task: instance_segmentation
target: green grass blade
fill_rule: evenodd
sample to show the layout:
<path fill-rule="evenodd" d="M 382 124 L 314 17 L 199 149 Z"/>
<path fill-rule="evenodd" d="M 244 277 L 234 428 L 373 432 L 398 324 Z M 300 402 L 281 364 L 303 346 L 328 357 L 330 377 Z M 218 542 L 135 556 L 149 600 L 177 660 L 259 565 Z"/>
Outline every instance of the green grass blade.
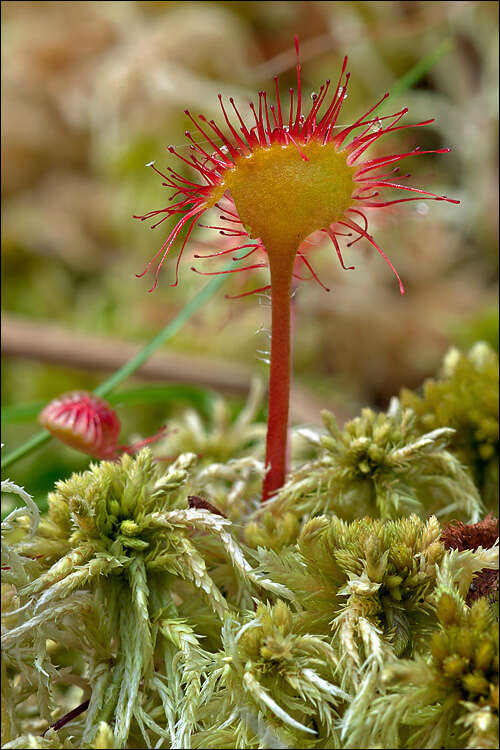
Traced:
<path fill-rule="evenodd" d="M 438 61 L 452 50 L 454 46 L 452 38 L 447 38 L 434 49 L 426 55 L 408 71 L 396 81 L 390 90 L 390 99 L 387 101 L 392 101 L 410 89 L 434 67 Z"/>

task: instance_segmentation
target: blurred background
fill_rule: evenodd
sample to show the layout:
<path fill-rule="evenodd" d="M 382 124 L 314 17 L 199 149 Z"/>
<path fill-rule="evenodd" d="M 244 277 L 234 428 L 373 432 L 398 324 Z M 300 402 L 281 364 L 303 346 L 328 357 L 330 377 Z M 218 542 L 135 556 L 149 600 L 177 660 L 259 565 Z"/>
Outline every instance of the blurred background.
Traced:
<path fill-rule="evenodd" d="M 165 265 L 156 292 L 148 294 L 152 278 L 136 278 L 167 236 L 166 223 L 152 232 L 132 216 L 166 206 L 169 194 L 147 163 L 154 160 L 161 171 L 173 160 L 165 147 L 174 143 L 184 153 L 185 107 L 220 120 L 217 94 L 232 95 L 242 106 L 262 88 L 272 92 L 272 77 L 279 73 L 282 92 L 296 84 L 293 34 L 300 34 L 303 84 L 308 95 L 329 78 L 336 78 L 344 55 L 348 53 L 352 84 L 342 112 L 345 124 L 367 110 L 387 90 L 394 94 L 384 113 L 409 106 L 408 122 L 437 117 L 434 125 L 384 138 L 384 152 L 450 146 L 451 154 L 410 159 L 403 165 L 415 175 L 411 184 L 459 199 L 461 204 L 415 202 L 370 216 L 376 239 L 397 267 L 408 292 L 401 299 L 393 273 L 373 249 L 359 242 L 348 255 L 357 271 L 344 273 L 328 245 L 314 253 L 315 268 L 332 291 L 328 294 L 315 285 L 303 283 L 297 291 L 294 416 L 296 421 L 318 423 L 319 409 L 326 406 L 345 419 L 367 404 L 383 409 L 402 386 L 413 388 L 435 372 L 449 345 L 466 348 L 479 338 L 498 348 L 497 280 L 498 276 L 498 4 L 493 2 L 113 2 L 2 2 L 3 373 L 4 449 L 9 452 L 37 431 L 36 411 L 63 391 L 94 387 L 139 344 L 146 342 L 179 313 L 208 280 L 190 271 L 192 254 L 202 247 L 217 249 L 219 235 L 201 228 L 185 254 L 178 288 L 171 288 L 175 262 Z M 163 348 L 153 369 L 125 385 L 155 384 L 155 395 L 122 397 L 123 443 L 133 433 L 150 434 L 185 406 L 207 407 L 207 394 L 223 393 L 235 411 L 243 402 L 252 372 L 266 377 L 265 352 L 269 310 L 254 297 L 228 301 L 223 294 L 237 294 L 242 289 L 239 275 L 217 291 Z M 89 458 L 53 443 L 14 466 L 9 476 L 36 494 L 46 491 L 55 480 L 87 465 Z"/>

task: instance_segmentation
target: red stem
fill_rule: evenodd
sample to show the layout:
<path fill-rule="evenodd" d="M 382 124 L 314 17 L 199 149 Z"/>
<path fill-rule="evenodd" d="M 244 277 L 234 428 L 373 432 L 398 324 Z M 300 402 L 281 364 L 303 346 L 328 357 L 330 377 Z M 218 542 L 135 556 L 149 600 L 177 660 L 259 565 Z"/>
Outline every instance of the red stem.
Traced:
<path fill-rule="evenodd" d="M 290 329 L 291 297 L 291 285 L 294 254 L 285 253 L 275 257 L 273 252 L 274 263 L 270 257 L 272 322 L 268 414 L 268 424 L 266 444 L 266 466 L 268 470 L 263 483 L 262 502 L 266 501 L 272 494 L 283 486 L 287 468 L 287 454 L 291 357 Z"/>

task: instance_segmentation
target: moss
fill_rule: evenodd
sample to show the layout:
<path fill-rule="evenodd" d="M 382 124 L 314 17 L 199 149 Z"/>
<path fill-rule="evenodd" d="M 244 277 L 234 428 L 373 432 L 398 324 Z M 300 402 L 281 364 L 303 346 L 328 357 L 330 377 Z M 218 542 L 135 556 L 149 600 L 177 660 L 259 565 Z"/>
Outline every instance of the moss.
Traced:
<path fill-rule="evenodd" d="M 260 557 L 263 570 L 276 581 L 285 582 L 294 593 L 300 611 L 297 617 L 305 633 L 329 634 L 345 660 L 358 668 L 376 642 L 385 653 L 410 653 L 432 623 L 431 599 L 436 579 L 436 565 L 444 555 L 444 546 L 439 540 L 442 528 L 434 517 L 425 523 L 414 515 L 409 518 L 392 521 L 374 520 L 367 518 L 348 523 L 337 518 L 316 517 L 307 522 L 299 535 L 296 552 L 290 548 L 280 554 L 261 551 Z M 374 643 L 367 641 L 358 626 L 360 622 L 374 637 Z"/>
<path fill-rule="evenodd" d="M 399 740 L 406 736 L 405 746 L 411 748 L 445 747 L 450 748 L 494 748 L 498 742 L 498 630 L 492 610 L 487 600 L 483 597 L 467 608 L 452 592 L 442 591 L 437 600 L 438 627 L 431 638 L 429 654 L 425 660 L 401 661 L 389 667 L 384 674 L 384 682 L 389 688 L 388 694 L 376 701 L 371 714 L 372 740 L 391 742 L 399 733 L 399 739 L 387 746 L 400 747 Z"/>
<path fill-rule="evenodd" d="M 452 427 L 455 431 L 448 448 L 465 464 L 469 467 L 486 505 L 492 509 L 498 495 L 499 425 L 499 382 L 497 353 L 485 343 L 477 343 L 466 355 L 453 348 L 445 358 L 439 378 L 425 381 L 420 394 L 403 389 L 400 396 L 402 405 L 413 409 L 418 416 L 417 426 L 421 434 L 445 426 Z"/>
<path fill-rule="evenodd" d="M 417 417 L 411 409 L 403 409 L 395 402 L 387 413 L 376 413 L 370 409 L 364 409 L 360 416 L 346 423 L 343 430 L 339 428 L 333 415 L 328 412 L 322 412 L 327 433 L 319 437 L 318 457 L 294 472 L 277 497 L 266 506 L 279 516 L 288 510 L 305 519 L 321 513 L 333 513 L 347 520 L 368 516 L 394 519 L 416 512 L 424 518 L 433 512 L 441 518 L 459 517 L 465 520 L 478 520 L 481 509 L 480 499 L 470 476 L 457 459 L 446 447 L 453 433 L 447 426 L 421 434 L 417 426 Z"/>
<path fill-rule="evenodd" d="M 147 448 L 133 458 L 125 454 L 118 462 L 103 461 L 59 484 L 48 499 L 49 511 L 36 527 L 36 519 L 20 509 L 5 524 L 8 564 L 4 574 L 14 588 L 8 613 L 10 628 L 3 638 L 4 658 L 13 673 L 6 675 L 10 693 L 7 703 L 14 722 L 19 704 L 38 695 L 38 708 L 46 729 L 61 698 L 53 689 L 65 681 L 64 671 L 52 662 L 48 638 L 72 650 L 73 669 L 84 664 L 73 676 L 90 693 L 90 703 L 83 719 L 69 724 L 68 732 L 77 733 L 83 746 L 92 743 L 102 721 L 110 724 L 117 746 L 141 747 L 136 738 L 147 731 L 146 747 L 160 739 L 185 747 L 196 724 L 195 709 L 200 700 L 200 676 L 210 656 L 200 643 L 208 628 L 213 641 L 220 642 L 220 624 L 228 612 L 251 603 L 251 592 L 268 584 L 256 577 L 231 533 L 229 520 L 204 508 L 188 507 L 196 456 L 184 453 L 163 472 Z M 219 568 L 223 568 L 223 590 L 214 582 Z M 183 616 L 184 601 L 193 618 Z M 22 617 L 9 613 L 21 606 Z M 197 632 L 197 616 L 203 621 Z"/>

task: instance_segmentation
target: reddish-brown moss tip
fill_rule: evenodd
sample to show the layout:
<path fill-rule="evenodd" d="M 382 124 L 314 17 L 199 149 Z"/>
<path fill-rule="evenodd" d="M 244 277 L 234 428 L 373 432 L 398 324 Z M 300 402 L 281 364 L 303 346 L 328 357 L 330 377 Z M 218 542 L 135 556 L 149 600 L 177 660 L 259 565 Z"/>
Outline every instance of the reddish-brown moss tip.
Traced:
<path fill-rule="evenodd" d="M 476 550 L 478 547 L 491 548 L 499 537 L 499 527 L 498 520 L 490 513 L 483 520 L 473 524 L 465 524 L 459 521 L 452 521 L 443 528 L 441 539 L 447 549 L 456 549 L 460 551 L 468 549 Z M 485 568 L 475 575 L 467 596 L 466 600 L 469 605 L 474 601 L 482 597 L 493 599 L 498 595 L 499 587 L 499 571 Z"/>
<path fill-rule="evenodd" d="M 499 534 L 498 518 L 493 517 L 490 512 L 483 520 L 473 524 L 465 524 L 459 521 L 455 520 L 450 521 L 444 528 L 441 537 L 441 539 L 447 549 L 456 549 L 460 551 L 468 549 L 476 550 L 478 547 L 491 548 L 495 543 Z"/>

